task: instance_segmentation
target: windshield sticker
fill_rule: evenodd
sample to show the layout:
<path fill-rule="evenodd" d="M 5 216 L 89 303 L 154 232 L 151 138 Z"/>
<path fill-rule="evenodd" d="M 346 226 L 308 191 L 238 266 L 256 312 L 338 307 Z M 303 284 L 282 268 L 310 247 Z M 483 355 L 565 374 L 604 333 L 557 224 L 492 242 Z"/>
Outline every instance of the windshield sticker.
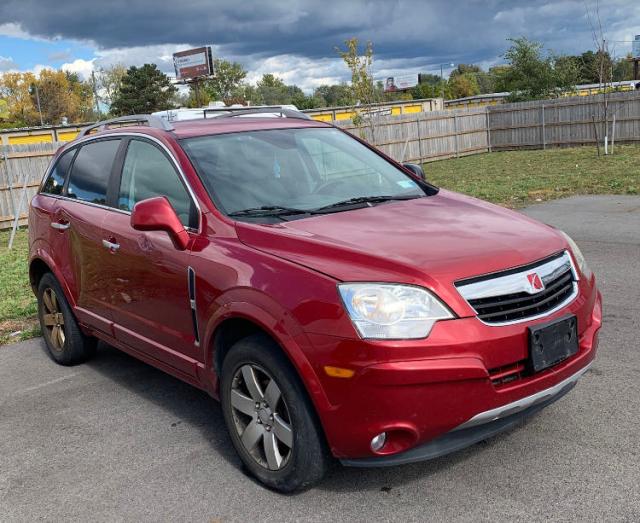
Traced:
<path fill-rule="evenodd" d="M 408 180 L 402 180 L 397 182 L 398 185 L 403 188 L 408 189 L 416 188 L 417 186 L 414 181 Z"/>

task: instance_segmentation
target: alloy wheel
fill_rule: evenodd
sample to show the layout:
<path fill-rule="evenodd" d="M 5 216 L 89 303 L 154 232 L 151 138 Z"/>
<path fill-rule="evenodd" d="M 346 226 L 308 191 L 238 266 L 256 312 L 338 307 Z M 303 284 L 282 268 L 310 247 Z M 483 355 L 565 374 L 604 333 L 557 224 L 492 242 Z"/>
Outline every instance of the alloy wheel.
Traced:
<path fill-rule="evenodd" d="M 230 398 L 235 428 L 242 444 L 249 455 L 260 465 L 270 470 L 278 470 L 286 466 L 292 453 L 293 445 L 293 433 L 288 409 L 286 403 L 276 382 L 269 373 L 257 365 L 245 364 L 236 371 L 232 383 Z"/>
<path fill-rule="evenodd" d="M 52 347 L 59 352 L 63 349 L 66 338 L 64 324 L 64 317 L 61 311 L 57 296 L 54 290 L 50 287 L 45 289 L 43 295 L 42 306 L 43 308 L 42 315 L 45 332 Z"/>

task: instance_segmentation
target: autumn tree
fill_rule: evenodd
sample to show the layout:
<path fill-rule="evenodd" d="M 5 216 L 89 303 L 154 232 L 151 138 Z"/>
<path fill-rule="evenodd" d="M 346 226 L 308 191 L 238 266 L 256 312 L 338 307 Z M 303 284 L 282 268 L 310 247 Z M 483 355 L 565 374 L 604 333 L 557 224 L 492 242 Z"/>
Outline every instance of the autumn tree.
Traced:
<path fill-rule="evenodd" d="M 36 84 L 38 88 L 43 119 L 46 123 L 54 125 L 60 123 L 65 117 L 71 122 L 80 122 L 93 118 L 93 92 L 90 84 L 81 80 L 77 74 L 63 71 L 56 71 L 44 68 L 40 73 Z"/>
<path fill-rule="evenodd" d="M 8 72 L 3 74 L 0 80 L 0 97 L 6 101 L 8 114 L 7 119 L 13 126 L 18 127 L 33 125 L 39 123 L 39 119 L 36 107 L 29 91 L 30 86 L 36 83 L 36 76 L 32 73 L 20 73 Z"/>
<path fill-rule="evenodd" d="M 149 113 L 160 110 L 169 109 L 173 106 L 172 99 L 177 90 L 170 82 L 169 78 L 153 64 L 145 64 L 141 67 L 132 66 L 128 69 L 116 94 L 111 107 L 111 112 L 116 116 L 143 113 Z"/>

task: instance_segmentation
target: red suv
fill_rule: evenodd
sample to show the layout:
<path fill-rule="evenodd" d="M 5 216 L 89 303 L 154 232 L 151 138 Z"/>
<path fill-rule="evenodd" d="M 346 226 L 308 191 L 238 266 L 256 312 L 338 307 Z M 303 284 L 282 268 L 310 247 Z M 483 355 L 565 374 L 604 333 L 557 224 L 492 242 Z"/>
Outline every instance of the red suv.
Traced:
<path fill-rule="evenodd" d="M 434 187 L 425 180 L 418 165 L 401 165 L 353 136 L 294 111 L 254 109 L 196 121 L 169 123 L 151 116 L 133 116 L 95 125 L 58 151 L 30 208 L 30 280 L 39 302 L 39 315 L 48 351 L 56 362 L 69 366 L 89 358 L 100 339 L 219 398 L 233 445 L 247 468 L 264 484 L 284 492 L 310 486 L 323 476 L 333 457 L 350 466 L 387 466 L 434 458 L 473 444 L 512 426 L 567 393 L 595 358 L 602 311 L 594 277 L 576 244 L 563 232 L 501 207 Z"/>

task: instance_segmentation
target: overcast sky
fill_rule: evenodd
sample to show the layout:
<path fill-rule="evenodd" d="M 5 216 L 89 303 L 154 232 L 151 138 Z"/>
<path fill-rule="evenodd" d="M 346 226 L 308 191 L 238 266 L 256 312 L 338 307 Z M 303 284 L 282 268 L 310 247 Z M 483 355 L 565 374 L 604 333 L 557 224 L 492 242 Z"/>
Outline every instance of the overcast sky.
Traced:
<path fill-rule="evenodd" d="M 289 83 L 296 83 L 308 92 L 318 85 L 348 80 L 348 72 L 333 48 L 352 36 L 374 42 L 374 74 L 379 78 L 402 73 L 439 72 L 442 63 L 475 63 L 486 66 L 501 62 L 510 37 L 525 36 L 543 42 L 547 48 L 559 53 L 575 53 L 594 48 L 589 21 L 586 16 L 587 5 L 595 12 L 596 0 L 535 1 L 477 0 L 464 1 L 448 0 L 421 1 L 401 0 L 181 0 L 177 1 L 143 0 L 60 0 L 56 2 L 32 0 L 0 0 L 0 70 L 38 70 L 43 67 L 63 68 L 87 75 L 91 69 L 119 62 L 130 66 L 152 61 L 168 74 L 173 72 L 171 53 L 195 46 L 212 45 L 214 56 L 239 61 L 250 72 L 249 80 L 254 81 L 265 72 L 275 73 Z M 617 56 L 629 53 L 633 36 L 640 33 L 640 0 L 600 0 L 600 16 L 603 28 Z"/>

